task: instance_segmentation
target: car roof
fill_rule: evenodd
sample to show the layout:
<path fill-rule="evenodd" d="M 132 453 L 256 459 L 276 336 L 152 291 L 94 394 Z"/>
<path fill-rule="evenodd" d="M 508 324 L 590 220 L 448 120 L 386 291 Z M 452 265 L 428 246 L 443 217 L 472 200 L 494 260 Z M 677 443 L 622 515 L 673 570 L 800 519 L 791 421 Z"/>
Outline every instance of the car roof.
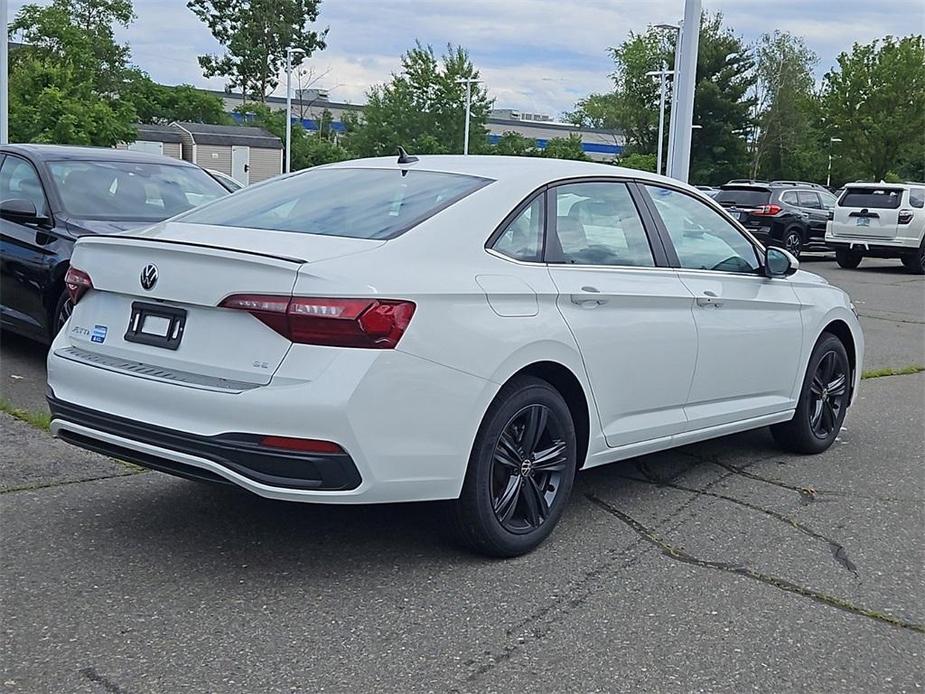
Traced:
<path fill-rule="evenodd" d="M 606 177 L 623 177 L 655 182 L 663 182 L 696 191 L 694 187 L 676 180 L 639 170 L 615 166 L 603 163 L 538 157 L 497 156 L 492 155 L 420 155 L 417 162 L 399 165 L 396 156 L 349 160 L 326 165 L 318 168 L 365 168 L 417 170 L 483 177 L 498 181 L 509 181 L 528 182 L 537 185 L 550 181 L 575 177 L 601 176 Z"/>
<path fill-rule="evenodd" d="M 191 163 L 166 156 L 142 152 L 101 147 L 44 144 L 33 144 L 13 144 L 0 146 L 0 152 L 17 153 L 27 155 L 34 159 L 44 161 L 78 160 L 89 161 L 106 161 L 136 163 L 146 163 L 192 167 Z"/>

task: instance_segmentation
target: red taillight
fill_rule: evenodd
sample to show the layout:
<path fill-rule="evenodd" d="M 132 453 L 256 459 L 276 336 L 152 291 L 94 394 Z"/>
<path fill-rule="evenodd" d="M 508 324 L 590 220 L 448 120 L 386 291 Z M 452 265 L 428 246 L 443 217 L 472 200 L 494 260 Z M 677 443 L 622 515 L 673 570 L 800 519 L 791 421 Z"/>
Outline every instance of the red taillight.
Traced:
<path fill-rule="evenodd" d="M 72 303 L 76 305 L 80 299 L 87 291 L 93 287 L 92 281 L 89 274 L 77 268 L 70 266 L 67 271 L 64 282 Z"/>
<path fill-rule="evenodd" d="M 233 295 L 222 301 L 221 307 L 247 311 L 278 333 L 296 343 L 348 347 L 390 349 L 396 346 L 411 320 L 416 305 L 409 301 L 378 299 L 283 297 L 260 295 Z"/>
<path fill-rule="evenodd" d="M 269 447 L 304 452 L 314 453 L 343 454 L 344 450 L 337 444 L 329 441 L 288 437 L 272 436 L 266 436 L 261 439 L 261 445 Z"/>
<path fill-rule="evenodd" d="M 914 217 L 914 213 L 910 210 L 901 210 L 898 214 L 898 224 L 905 225 L 911 223 Z"/>
<path fill-rule="evenodd" d="M 753 210 L 751 214 L 755 216 L 773 216 L 777 214 L 782 211 L 782 207 L 776 204 L 772 204 L 768 205 L 765 205 Z"/>

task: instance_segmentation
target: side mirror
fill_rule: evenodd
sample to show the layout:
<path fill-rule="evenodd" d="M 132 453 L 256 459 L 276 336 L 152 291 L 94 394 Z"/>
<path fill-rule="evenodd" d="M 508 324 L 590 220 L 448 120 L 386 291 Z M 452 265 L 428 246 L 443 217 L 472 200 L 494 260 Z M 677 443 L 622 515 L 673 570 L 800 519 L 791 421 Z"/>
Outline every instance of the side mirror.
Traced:
<path fill-rule="evenodd" d="M 31 224 L 44 225 L 49 221 L 47 216 L 39 215 L 33 202 L 25 199 L 9 199 L 0 202 L 0 218 L 13 222 L 21 224 Z"/>
<path fill-rule="evenodd" d="M 765 250 L 765 272 L 768 277 L 785 277 L 794 274 L 799 268 L 799 260 L 788 251 L 781 248 L 770 246 Z"/>

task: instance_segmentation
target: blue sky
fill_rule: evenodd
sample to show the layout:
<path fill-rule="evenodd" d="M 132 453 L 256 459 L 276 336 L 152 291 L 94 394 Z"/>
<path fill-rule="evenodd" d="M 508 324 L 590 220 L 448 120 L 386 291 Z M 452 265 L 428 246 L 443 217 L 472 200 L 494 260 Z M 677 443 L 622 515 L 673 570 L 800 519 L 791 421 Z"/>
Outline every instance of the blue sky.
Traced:
<path fill-rule="evenodd" d="M 322 2 L 318 25 L 330 27 L 327 49 L 311 57 L 310 65 L 334 100 L 362 102 L 368 86 L 385 80 L 398 68 L 400 55 L 418 39 L 439 49 L 449 42 L 467 47 L 498 106 L 556 114 L 571 109 L 576 100 L 592 91 L 608 89 L 611 64 L 606 49 L 621 42 L 630 31 L 642 31 L 649 23 L 676 22 L 683 13 L 683 0 L 432 0 L 327 0 Z M 704 10 L 724 12 L 727 24 L 748 42 L 765 32 L 780 28 L 801 36 L 820 57 L 819 76 L 833 64 L 837 54 L 855 42 L 866 42 L 887 34 L 925 33 L 925 2 L 921 0 L 704 0 Z M 195 56 L 220 49 L 204 25 L 186 8 L 185 0 L 135 0 L 136 22 L 118 37 L 131 45 L 133 61 L 158 81 L 222 88 L 222 80 L 203 78 Z M 24 4 L 23 0 L 10 0 L 11 17 Z"/>

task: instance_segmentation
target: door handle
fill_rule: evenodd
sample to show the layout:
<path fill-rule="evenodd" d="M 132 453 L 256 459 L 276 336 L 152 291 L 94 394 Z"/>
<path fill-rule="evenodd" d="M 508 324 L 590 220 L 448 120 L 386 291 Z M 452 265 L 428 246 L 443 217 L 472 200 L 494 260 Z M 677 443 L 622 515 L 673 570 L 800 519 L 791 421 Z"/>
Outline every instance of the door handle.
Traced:
<path fill-rule="evenodd" d="M 584 286 L 580 289 L 584 294 L 571 294 L 570 299 L 572 303 L 586 308 L 593 308 L 605 304 L 607 300 L 593 295 L 601 293 L 596 287 L 588 286 Z"/>
<path fill-rule="evenodd" d="M 723 300 L 717 296 L 715 292 L 706 289 L 703 296 L 695 298 L 698 306 L 705 307 L 711 306 L 715 308 L 718 308 L 724 304 Z"/>

